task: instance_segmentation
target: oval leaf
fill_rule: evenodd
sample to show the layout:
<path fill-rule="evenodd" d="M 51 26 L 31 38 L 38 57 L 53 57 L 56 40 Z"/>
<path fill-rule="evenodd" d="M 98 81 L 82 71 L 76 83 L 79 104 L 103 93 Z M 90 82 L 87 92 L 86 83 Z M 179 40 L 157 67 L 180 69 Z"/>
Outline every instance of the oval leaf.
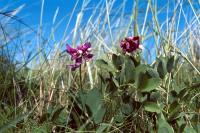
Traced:
<path fill-rule="evenodd" d="M 149 92 L 156 89 L 160 84 L 161 81 L 160 78 L 151 78 L 150 80 L 149 78 L 145 84 L 144 83 L 141 91 L 144 92 Z"/>
<path fill-rule="evenodd" d="M 157 103 L 151 102 L 146 102 L 144 105 L 144 109 L 149 112 L 152 112 L 161 113 L 162 110 L 161 107 L 159 107 Z"/>
<path fill-rule="evenodd" d="M 170 57 L 167 63 L 167 72 L 170 73 L 174 67 L 174 56 L 173 56 L 171 57 Z"/>

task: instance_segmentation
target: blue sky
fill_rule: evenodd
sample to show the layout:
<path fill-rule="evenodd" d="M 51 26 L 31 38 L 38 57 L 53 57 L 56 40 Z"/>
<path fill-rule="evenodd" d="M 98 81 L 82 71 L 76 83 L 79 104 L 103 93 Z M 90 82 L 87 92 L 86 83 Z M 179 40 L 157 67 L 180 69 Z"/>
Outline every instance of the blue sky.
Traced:
<path fill-rule="evenodd" d="M 60 20 L 65 17 L 64 21 L 63 22 L 59 28 L 58 33 L 63 33 L 63 31 L 69 19 L 69 16 L 73 9 L 75 5 L 77 0 L 44 0 L 43 25 L 46 30 L 47 28 L 46 32 L 51 32 L 47 30 L 52 26 L 52 21 L 55 13 L 58 8 L 59 10 L 57 17 L 56 22 L 56 23 Z M 41 10 L 42 0 L 0 0 L 0 7 L 1 9 L 7 6 L 6 11 L 7 11 L 15 9 L 21 5 L 25 5 L 23 9 L 21 11 L 17 16 L 24 22 L 32 27 L 37 27 L 40 21 L 40 16 Z M 92 8 L 96 6 L 99 1 L 100 0 L 92 0 L 88 6 L 89 8 L 86 9 L 84 13 L 83 21 L 87 21 L 87 19 L 90 15 L 92 11 Z M 81 5 L 82 7 L 83 0 L 79 0 L 75 13 L 70 24 L 69 31 L 74 27 L 76 21 L 76 17 L 77 13 L 81 10 Z M 127 5 L 125 12 L 130 13 L 132 9 L 133 2 L 132 0 L 128 0 Z M 115 3 L 116 8 L 124 1 L 122 0 L 117 0 Z M 57 34 L 57 38 L 59 38 L 63 35 Z"/>
<path fill-rule="evenodd" d="M 63 31 L 69 19 L 69 16 L 78 0 L 44 0 L 44 6 L 43 21 L 44 31 L 49 32 L 51 31 L 49 30 L 52 26 L 52 21 L 55 13 L 58 8 L 59 10 L 56 21 L 56 23 L 64 17 L 65 17 L 64 21 L 61 24 L 58 30 L 57 38 L 59 39 L 62 35 L 59 33 L 63 33 Z M 31 26 L 32 27 L 37 27 L 40 21 L 40 17 L 41 7 L 42 0 L 0 0 L 0 9 L 7 7 L 5 11 L 13 10 L 22 5 L 25 5 L 21 12 L 16 15 L 20 18 L 27 24 Z M 76 16 L 77 14 L 81 9 L 82 4 L 84 0 L 79 0 L 75 13 L 70 24 L 69 31 L 74 27 L 76 20 Z M 125 11 L 126 13 L 130 14 L 132 10 L 133 6 L 133 1 L 135 0 L 127 0 Z M 158 16 L 158 20 L 161 22 L 165 20 L 166 20 L 166 9 Z M 92 8 L 87 8 L 87 10 L 83 13 L 85 14 L 83 18 L 86 22 L 89 16 L 92 11 Z M 89 3 L 88 7 L 95 7 L 100 0 L 91 0 L 90 5 Z M 157 0 L 158 2 L 157 6 L 162 7 L 165 5 L 167 0 Z M 117 9 L 117 7 L 125 0 L 116 0 L 115 4 L 113 9 Z M 146 4 L 145 0 L 138 0 L 141 1 L 141 5 L 140 9 L 141 9 L 145 11 Z M 170 4 L 171 9 L 173 9 L 176 2 L 171 2 L 171 6 Z M 198 8 L 200 7 L 198 3 L 195 7 Z M 151 19 L 151 15 L 149 15 L 148 19 Z M 181 21 L 182 25 L 184 24 L 184 21 Z M 187 3 L 187 1 L 185 5 L 189 4 Z M 187 6 L 186 9 L 187 11 Z M 189 14 L 188 17 L 190 16 Z"/>
<path fill-rule="evenodd" d="M 23 18 L 25 22 L 33 25 L 37 25 L 39 23 L 41 8 L 42 0 L 0 0 L 0 6 L 1 8 L 6 6 L 7 4 L 9 10 L 10 9 L 14 9 L 22 5 L 26 5 L 18 16 L 24 16 L 24 18 Z M 72 10 L 75 4 L 76 0 L 45 0 L 44 3 L 44 18 L 43 16 L 44 23 L 50 23 L 57 8 L 59 8 L 59 12 L 58 19 L 61 18 L 67 14 L 69 14 Z M 78 7 L 81 7 L 81 3 L 80 2 Z"/>
<path fill-rule="evenodd" d="M 70 15 L 75 6 L 77 2 L 78 1 L 75 12 L 70 23 L 67 33 L 70 33 L 73 28 L 74 28 L 76 20 L 77 15 L 80 11 L 82 6 L 83 0 L 48 0 L 44 0 L 44 5 L 42 23 L 43 27 L 43 36 L 48 39 L 50 32 L 51 34 L 51 28 L 55 26 L 58 22 L 64 18 L 64 19 L 55 33 L 55 38 L 58 43 L 61 39 L 62 39 L 64 31 L 69 20 Z M 0 0 L 0 11 L 4 12 L 11 11 L 23 5 L 24 5 L 23 9 L 17 14 L 17 17 L 25 23 L 37 31 L 38 30 L 38 26 L 40 22 L 40 16 L 41 12 L 42 0 Z M 100 0 L 91 0 L 87 7 L 84 11 L 83 23 L 90 17 L 91 13 L 96 6 L 99 1 Z M 28 53 L 33 51 L 34 48 L 35 50 L 36 44 L 36 40 L 32 37 L 36 35 L 31 34 L 33 35 L 26 36 L 25 40 L 32 40 L 31 43 L 33 45 L 31 45 L 26 48 L 26 52 Z M 132 9 L 132 7 L 133 1 L 128 0 L 127 4 L 132 5 L 127 7 L 125 12 L 130 13 Z M 59 10 L 58 13 L 54 26 L 53 24 L 53 20 L 56 10 Z M 123 0 L 117 0 L 115 4 L 115 7 L 119 6 Z M 16 59 L 22 59 L 22 55 L 18 55 Z M 66 43 L 71 43 L 70 40 Z"/>
<path fill-rule="evenodd" d="M 52 26 L 53 28 L 53 23 L 52 23 L 54 15 L 57 9 L 59 9 L 55 24 L 56 23 L 57 23 L 62 19 L 65 17 L 64 21 L 62 22 L 57 31 L 55 35 L 56 41 L 58 41 L 62 38 L 64 30 L 69 20 L 69 16 L 78 0 L 44 0 L 44 4 L 43 21 L 42 20 L 43 26 L 43 36 L 48 37 L 51 31 Z M 40 16 L 41 10 L 42 0 L 0 0 L 0 10 L 5 9 L 2 11 L 9 11 L 15 9 L 20 6 L 24 4 L 24 8 L 21 11 L 17 16 L 24 22 L 30 26 L 37 30 L 40 20 Z M 85 9 L 84 13 L 83 22 L 87 20 L 93 10 L 93 6 L 94 8 L 100 0 L 91 0 L 91 1 L 88 6 L 89 7 Z M 76 10 L 69 27 L 68 32 L 70 32 L 74 27 L 76 20 L 77 13 L 81 10 L 81 5 L 82 7 L 83 0 L 79 0 L 78 4 L 77 5 Z M 125 11 L 127 14 L 131 14 L 132 9 L 134 0 L 127 0 Z M 163 11 L 158 17 L 159 22 L 162 23 L 165 19 L 166 21 L 166 9 L 163 10 Z M 167 0 L 156 0 L 158 1 L 157 5 L 162 8 L 166 3 Z M 118 6 L 125 0 L 116 0 L 115 4 L 113 8 L 115 11 L 118 7 Z M 144 11 L 146 6 L 147 2 L 141 2 L 140 5 L 140 9 Z M 184 8 L 184 10 L 191 13 L 191 9 L 188 9 L 188 3 L 185 3 Z M 175 2 L 171 2 L 170 9 L 168 10 L 174 9 Z M 183 27 L 185 22 L 184 19 L 180 19 L 182 20 L 180 26 L 181 27 Z M 194 7 L 198 9 L 200 7 L 199 4 L 194 5 Z M 149 20 L 153 19 L 152 18 L 151 14 L 149 14 L 148 19 Z M 187 17 L 195 16 L 193 14 L 187 14 Z M 141 15 L 141 21 L 143 21 L 145 15 Z M 154 45 L 153 42 L 148 42 L 151 44 L 150 46 Z M 144 0 L 138 0 L 141 1 L 146 1 Z M 173 13 L 172 11 L 169 15 Z"/>
<path fill-rule="evenodd" d="M 9 7 L 5 10 L 12 10 L 22 5 L 25 5 L 21 12 L 18 14 L 16 15 L 27 24 L 32 27 L 37 27 L 40 21 L 40 16 L 41 10 L 42 0 L 0 0 L 0 8 L 5 7 L 6 4 Z M 57 22 L 66 16 L 65 23 L 62 23 L 61 28 L 59 29 L 64 29 L 64 25 L 65 27 L 67 20 L 68 22 L 67 17 L 73 9 L 74 6 L 76 2 L 76 0 L 45 0 L 44 3 L 43 21 L 42 23 L 43 23 L 44 28 L 49 29 L 51 26 L 52 28 L 52 21 L 55 13 L 58 8 L 59 10 L 56 21 Z M 79 2 L 78 6 L 77 4 L 77 9 L 80 9 L 81 5 L 81 2 Z M 75 20 L 76 17 L 75 14 L 73 19 Z M 72 27 L 75 24 L 71 24 L 71 29 Z M 76 21 L 71 21 L 74 22 Z M 46 31 L 48 32 L 47 29 Z"/>
<path fill-rule="evenodd" d="M 43 24 L 44 31 L 49 32 L 51 32 L 47 30 L 52 27 L 52 21 L 55 13 L 58 8 L 59 10 L 56 21 L 56 23 L 64 17 L 65 17 L 65 19 L 59 28 L 57 36 L 58 40 L 61 36 L 60 33 L 63 33 L 63 31 L 69 19 L 69 16 L 78 0 L 44 0 Z M 16 15 L 19 17 L 27 24 L 33 27 L 37 27 L 40 21 L 40 16 L 42 0 L 0 0 L 0 9 L 7 7 L 6 10 L 12 10 L 22 5 L 25 5 L 21 12 Z M 84 13 L 85 14 L 83 18 L 85 18 L 83 20 L 87 21 L 87 19 L 92 11 L 92 8 L 89 7 L 95 7 L 100 0 L 91 0 L 90 4 L 87 6 L 91 9 L 87 9 Z M 75 13 L 70 24 L 69 31 L 73 28 L 76 21 L 76 16 L 77 14 L 81 9 L 82 4 L 84 0 L 79 0 Z M 135 0 L 127 0 L 126 5 L 125 12 L 130 15 L 133 7 L 133 1 Z M 117 7 L 125 0 L 116 0 L 115 4 L 113 9 L 117 9 Z M 165 5 L 167 0 L 158 0 L 158 6 L 162 7 L 163 6 Z M 164 12 L 159 15 L 159 21 L 161 21 L 165 20 L 165 12 Z M 144 11 L 146 6 L 147 2 L 143 2 L 146 0 L 138 0 L 141 1 L 141 6 Z M 172 10 L 174 7 L 172 3 L 172 5 Z M 151 15 L 150 14 L 149 19 L 151 19 Z"/>

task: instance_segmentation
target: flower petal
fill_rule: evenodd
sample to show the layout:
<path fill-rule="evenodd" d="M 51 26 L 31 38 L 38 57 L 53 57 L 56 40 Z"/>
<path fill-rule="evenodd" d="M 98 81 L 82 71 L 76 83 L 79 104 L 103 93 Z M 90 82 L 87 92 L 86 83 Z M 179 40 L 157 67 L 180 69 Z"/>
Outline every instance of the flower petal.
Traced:
<path fill-rule="evenodd" d="M 129 53 L 133 52 L 137 49 L 139 48 L 140 42 L 140 37 L 138 36 L 134 36 L 136 37 L 127 37 L 120 42 L 120 46 L 124 52 L 128 52 Z"/>
<path fill-rule="evenodd" d="M 93 54 L 87 54 L 82 57 L 87 61 L 91 60 L 93 56 Z"/>
<path fill-rule="evenodd" d="M 82 57 L 80 57 L 76 59 L 75 62 L 77 64 L 82 64 Z"/>
<path fill-rule="evenodd" d="M 132 40 L 140 40 L 140 37 L 139 36 L 136 36 L 132 37 Z"/>
<path fill-rule="evenodd" d="M 138 46 L 139 46 L 140 40 L 139 36 L 135 36 L 137 37 L 133 37 L 132 41 Z"/>
<path fill-rule="evenodd" d="M 77 49 L 70 47 L 67 43 L 66 48 L 66 52 L 70 54 L 71 55 L 76 53 L 77 51 Z"/>
<path fill-rule="evenodd" d="M 80 64 L 72 64 L 68 65 L 69 68 L 73 71 L 75 71 L 79 66 L 80 68 Z"/>
<path fill-rule="evenodd" d="M 87 42 L 83 44 L 78 46 L 77 49 L 79 50 L 83 50 L 81 51 L 85 52 L 91 47 L 91 43 L 89 42 Z"/>
<path fill-rule="evenodd" d="M 87 43 L 83 44 L 83 47 L 87 49 L 91 47 L 91 43 L 89 42 L 85 42 Z"/>

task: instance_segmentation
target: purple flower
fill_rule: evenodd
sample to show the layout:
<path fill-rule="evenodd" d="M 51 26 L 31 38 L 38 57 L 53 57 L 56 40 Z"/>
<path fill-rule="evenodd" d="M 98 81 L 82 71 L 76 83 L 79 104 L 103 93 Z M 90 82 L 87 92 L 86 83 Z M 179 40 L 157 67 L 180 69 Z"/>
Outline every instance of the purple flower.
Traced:
<path fill-rule="evenodd" d="M 140 44 L 140 37 L 138 36 L 134 36 L 136 37 L 128 37 L 124 39 L 120 42 L 120 46 L 125 53 L 127 53 L 125 52 L 131 53 L 138 49 Z"/>
<path fill-rule="evenodd" d="M 72 64 L 68 65 L 69 69 L 70 67 L 72 71 L 77 70 L 75 69 L 80 67 L 80 65 L 79 65 L 75 63 L 76 64 Z"/>
<path fill-rule="evenodd" d="M 77 46 L 77 48 L 73 48 L 68 45 L 65 47 L 67 47 L 66 51 L 69 55 L 70 54 L 72 60 L 75 61 L 75 64 L 68 65 L 73 71 L 77 68 L 81 66 L 80 65 L 84 62 L 82 61 L 88 61 L 92 59 L 93 55 L 94 54 L 89 53 L 91 52 L 91 45 L 88 41 L 87 43 L 85 43 L 81 45 Z"/>

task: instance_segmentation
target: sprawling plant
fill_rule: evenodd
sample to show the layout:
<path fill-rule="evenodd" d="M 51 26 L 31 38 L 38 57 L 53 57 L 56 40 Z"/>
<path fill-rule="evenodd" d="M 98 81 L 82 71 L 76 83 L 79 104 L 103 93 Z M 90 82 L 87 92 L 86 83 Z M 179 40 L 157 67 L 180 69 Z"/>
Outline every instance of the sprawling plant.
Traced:
<path fill-rule="evenodd" d="M 195 79 L 189 84 L 179 83 L 177 79 L 177 65 L 180 61 L 179 57 L 176 57 L 172 55 L 164 57 L 162 56 L 158 58 L 152 65 L 142 63 L 140 54 L 142 46 L 141 46 L 139 37 L 127 37 L 120 42 L 121 52 L 109 54 L 108 58 L 96 60 L 96 67 L 97 65 L 99 79 L 94 88 L 90 90 L 86 89 L 78 90 L 71 117 L 75 121 L 71 121 L 77 126 L 73 127 L 78 129 L 87 127 L 87 129 L 97 129 L 104 131 L 114 128 L 104 123 L 109 123 L 116 126 L 117 130 L 125 132 L 140 132 L 153 131 L 162 133 L 163 132 L 182 132 L 187 130 L 192 131 L 198 131 L 199 125 L 198 121 L 200 119 L 198 114 L 199 104 L 198 98 L 193 96 L 191 93 L 200 88 L 199 79 Z M 198 112 L 190 112 L 195 110 Z"/>

